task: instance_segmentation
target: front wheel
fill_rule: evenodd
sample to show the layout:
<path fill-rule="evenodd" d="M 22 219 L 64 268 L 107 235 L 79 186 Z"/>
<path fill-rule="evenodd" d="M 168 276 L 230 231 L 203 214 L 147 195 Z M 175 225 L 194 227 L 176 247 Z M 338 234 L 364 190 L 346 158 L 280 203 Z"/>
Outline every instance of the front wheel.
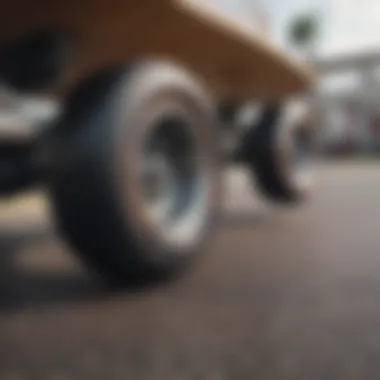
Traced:
<path fill-rule="evenodd" d="M 186 71 L 173 64 L 162 62 L 144 62 L 131 65 L 126 69 L 115 69 L 96 75 L 81 86 L 68 100 L 67 111 L 57 132 L 52 174 L 50 185 L 53 205 L 61 231 L 71 244 L 80 258 L 112 283 L 144 282 L 169 276 L 179 272 L 202 247 L 214 228 L 219 214 L 219 175 L 217 127 L 213 107 L 202 89 Z"/>

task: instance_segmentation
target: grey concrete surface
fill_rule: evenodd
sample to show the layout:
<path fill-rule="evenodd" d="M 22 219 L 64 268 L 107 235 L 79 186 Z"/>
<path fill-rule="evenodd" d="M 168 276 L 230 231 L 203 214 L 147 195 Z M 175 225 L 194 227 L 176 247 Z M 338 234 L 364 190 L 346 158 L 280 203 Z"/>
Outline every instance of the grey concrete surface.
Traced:
<path fill-rule="evenodd" d="M 283 210 L 266 206 L 250 195 L 247 182 L 242 174 L 232 171 L 226 177 L 225 221 L 214 241 L 197 264 L 180 280 L 155 288 L 114 294 L 104 288 L 102 284 L 76 264 L 69 250 L 55 233 L 42 200 L 20 200 L 13 205 L 0 205 L 0 379 L 8 380 L 23 379 L 77 379 L 84 380 L 139 379 L 272 380 L 289 379 L 312 380 L 345 379 L 374 380 L 380 377 L 380 164 L 353 163 L 335 164 L 318 167 L 319 179 L 314 200 L 300 209 Z"/>

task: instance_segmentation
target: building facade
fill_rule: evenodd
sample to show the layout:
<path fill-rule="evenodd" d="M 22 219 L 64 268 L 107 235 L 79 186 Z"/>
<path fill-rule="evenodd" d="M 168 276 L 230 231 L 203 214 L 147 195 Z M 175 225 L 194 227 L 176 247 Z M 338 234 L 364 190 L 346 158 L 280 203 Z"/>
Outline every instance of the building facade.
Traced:
<path fill-rule="evenodd" d="M 349 56 L 343 56 L 321 62 L 317 62 L 316 66 L 319 73 L 318 106 L 321 117 L 321 141 L 326 150 L 333 152 L 366 153 L 380 153 L 380 52 L 371 51 L 371 52 L 353 54 Z"/>

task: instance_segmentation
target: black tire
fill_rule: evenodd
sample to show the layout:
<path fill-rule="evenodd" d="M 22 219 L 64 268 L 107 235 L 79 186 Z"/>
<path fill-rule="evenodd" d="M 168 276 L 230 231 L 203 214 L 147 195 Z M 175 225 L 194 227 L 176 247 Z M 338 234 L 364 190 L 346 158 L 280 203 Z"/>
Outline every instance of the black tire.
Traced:
<path fill-rule="evenodd" d="M 50 186 L 53 209 L 57 217 L 58 225 L 81 259 L 112 284 L 142 283 L 166 278 L 179 273 L 202 247 L 216 225 L 219 213 L 219 175 L 217 125 L 213 107 L 202 89 L 188 73 L 175 65 L 163 62 L 141 62 L 123 68 L 113 69 L 96 75 L 85 82 L 68 99 L 66 113 L 57 128 Z M 140 181 L 136 177 L 141 164 L 150 162 L 147 167 L 166 160 L 166 167 L 171 159 L 171 183 L 179 186 L 178 194 L 172 189 L 170 216 L 174 220 L 154 219 L 144 197 Z M 158 145 L 152 145 L 156 135 L 160 137 Z M 144 162 L 145 154 L 153 155 Z M 180 203 L 184 208 L 180 213 Z"/>
<path fill-rule="evenodd" d="M 306 122 L 300 122 L 290 117 L 286 110 L 276 105 L 266 108 L 260 121 L 247 137 L 244 142 L 248 145 L 244 148 L 245 161 L 251 168 L 256 179 L 257 187 L 266 198 L 276 203 L 293 204 L 307 200 L 311 193 L 313 181 L 311 162 L 313 147 L 313 133 L 310 125 Z"/>

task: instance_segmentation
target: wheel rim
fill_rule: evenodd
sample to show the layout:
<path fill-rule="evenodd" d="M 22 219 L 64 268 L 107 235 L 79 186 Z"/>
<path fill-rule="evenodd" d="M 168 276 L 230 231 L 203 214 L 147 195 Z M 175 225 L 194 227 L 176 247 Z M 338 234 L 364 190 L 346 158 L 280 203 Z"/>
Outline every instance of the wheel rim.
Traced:
<path fill-rule="evenodd" d="M 309 132 L 302 128 L 297 128 L 294 132 L 292 144 L 293 148 L 293 163 L 296 177 L 298 181 L 306 184 L 310 182 L 310 173 L 312 162 L 312 139 Z"/>
<path fill-rule="evenodd" d="M 296 130 L 294 136 L 293 142 L 294 156 L 294 161 L 296 169 L 300 171 L 304 170 L 309 167 L 310 162 L 311 158 L 310 145 L 310 139 L 306 135 L 303 130 Z"/>
<path fill-rule="evenodd" d="M 154 126 L 144 141 L 142 152 L 142 160 L 140 182 L 143 205 L 150 222 L 164 239 L 177 242 L 194 240 L 202 230 L 207 198 L 207 164 L 205 168 L 200 161 L 202 156 L 195 137 L 186 122 L 178 117 L 170 117 L 161 121 Z"/>

